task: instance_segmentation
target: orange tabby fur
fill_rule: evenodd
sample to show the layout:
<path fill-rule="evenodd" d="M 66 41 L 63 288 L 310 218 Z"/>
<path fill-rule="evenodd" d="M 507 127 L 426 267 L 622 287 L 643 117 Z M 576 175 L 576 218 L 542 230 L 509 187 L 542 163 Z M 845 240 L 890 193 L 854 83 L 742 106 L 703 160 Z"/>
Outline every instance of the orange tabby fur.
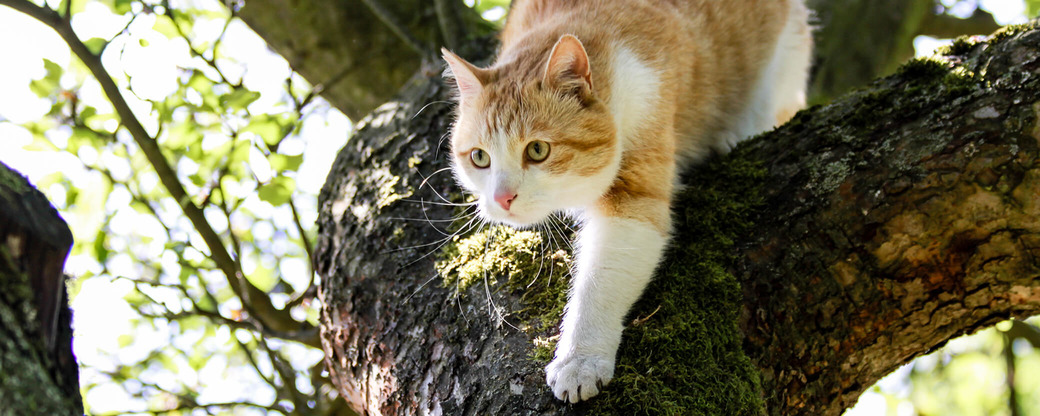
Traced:
<path fill-rule="evenodd" d="M 501 35 L 502 45 L 494 64 L 488 69 L 477 68 L 445 50 L 445 56 L 460 87 L 459 116 L 451 136 L 457 176 L 469 188 L 490 193 L 478 179 L 489 172 L 470 163 L 471 151 L 481 149 L 494 153 L 491 163 L 508 163 L 518 153 L 523 160 L 518 169 L 486 181 L 515 192 L 516 175 L 568 175 L 568 181 L 590 180 L 588 187 L 596 189 L 589 200 L 553 209 L 578 210 L 590 236 L 641 233 L 641 223 L 648 231 L 650 266 L 629 267 L 621 262 L 626 253 L 595 246 L 614 242 L 582 241 L 575 281 L 564 322 L 564 332 L 555 362 L 548 368 L 550 384 L 559 398 L 572 401 L 590 398 L 612 376 L 613 352 L 603 352 L 620 339 L 620 318 L 645 286 L 671 231 L 670 206 L 679 168 L 715 150 L 726 151 L 736 140 L 786 121 L 804 104 L 804 81 L 810 40 L 806 9 L 800 0 L 517 0 Z M 792 96 L 779 101 L 768 99 L 766 76 L 791 66 L 798 73 L 786 80 Z M 532 140 L 543 140 L 552 146 L 546 161 L 530 162 L 516 151 Z M 542 210 L 525 217 L 507 206 L 495 219 L 521 225 L 540 221 L 545 214 Z M 626 308 L 606 318 L 577 316 L 614 301 Z M 782 59 L 785 46 L 777 47 L 779 38 L 787 39 L 797 58 L 793 65 Z M 597 286 L 621 287 L 636 294 L 604 295 Z M 643 81 L 625 79 L 631 68 L 645 68 Z M 765 122 L 752 111 L 759 101 L 767 103 Z M 574 371 L 560 370 L 559 360 L 576 362 Z M 602 361 L 610 361 L 610 374 L 585 375 L 602 371 Z M 588 318 L 594 327 L 604 318 L 603 329 L 585 329 Z M 532 192 L 520 191 L 518 201 Z M 645 106 L 653 110 L 638 113 Z"/>

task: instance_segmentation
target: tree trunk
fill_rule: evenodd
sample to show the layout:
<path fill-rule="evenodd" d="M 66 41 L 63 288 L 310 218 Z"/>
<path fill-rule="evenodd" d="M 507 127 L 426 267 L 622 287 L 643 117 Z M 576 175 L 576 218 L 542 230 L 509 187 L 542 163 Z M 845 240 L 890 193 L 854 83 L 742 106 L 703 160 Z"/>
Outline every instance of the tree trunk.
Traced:
<path fill-rule="evenodd" d="M 315 85 L 316 91 L 353 120 L 357 120 L 392 97 L 419 67 L 422 59 L 434 56 L 440 45 L 452 46 L 473 37 L 484 36 L 492 32 L 493 28 L 459 0 L 296 0 L 292 1 L 248 0 L 237 12 L 238 16 L 263 37 L 298 72 Z M 442 23 L 459 29 L 450 36 L 443 36 Z M 377 16 L 368 4 L 374 5 L 391 24 Z M 402 35 L 414 42 L 410 46 Z"/>
<path fill-rule="evenodd" d="M 1040 53 L 1040 29 L 1008 28 L 984 43 L 957 42 L 943 60 L 915 60 L 888 77 L 831 104 L 802 111 L 791 122 L 689 172 L 674 207 L 678 232 L 654 282 L 634 309 L 620 349 L 615 379 L 602 395 L 574 407 L 557 402 L 544 384 L 544 370 L 562 300 L 559 275 L 569 256 L 555 250 L 547 232 L 477 231 L 444 222 L 463 211 L 442 203 L 463 200 L 448 171 L 443 138 L 452 116 L 438 68 L 428 68 L 406 85 L 399 98 L 366 118 L 339 156 L 322 191 L 316 268 L 323 278 L 322 338 L 334 383 L 363 414 L 713 414 L 838 415 L 877 379 L 914 357 L 937 348 L 950 339 L 1011 317 L 1025 317 L 1040 311 Z"/>
<path fill-rule="evenodd" d="M 72 236 L 67 226 L 47 200 L 20 175 L 0 163 L 0 375 L 0 415 L 82 415 L 83 410 L 78 381 L 78 369 L 71 347 L 71 313 L 68 307 L 63 269 L 65 260 L 72 244 Z"/>

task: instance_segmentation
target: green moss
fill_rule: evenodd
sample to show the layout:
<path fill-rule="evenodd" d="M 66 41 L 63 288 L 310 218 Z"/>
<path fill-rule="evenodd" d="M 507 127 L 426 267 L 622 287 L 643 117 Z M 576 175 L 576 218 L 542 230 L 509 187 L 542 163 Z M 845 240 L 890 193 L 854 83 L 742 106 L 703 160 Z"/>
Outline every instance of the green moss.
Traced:
<path fill-rule="evenodd" d="M 739 147 L 730 158 L 712 161 L 699 167 L 695 181 L 676 199 L 683 204 L 674 208 L 677 232 L 665 261 L 658 270 L 658 274 L 632 312 L 633 324 L 626 329 L 620 349 L 615 378 L 601 396 L 589 402 L 589 414 L 648 415 L 737 415 L 760 414 L 763 409 L 758 372 L 743 351 L 740 331 L 737 325 L 742 297 L 739 281 L 728 271 L 736 260 L 731 253 L 735 241 L 753 230 L 757 210 L 761 208 L 759 187 L 765 172 L 759 165 L 742 160 Z"/>
<path fill-rule="evenodd" d="M 542 360 L 546 348 L 552 348 L 545 331 L 553 327 L 559 322 L 566 299 L 567 275 L 572 257 L 565 251 L 554 248 L 545 232 L 527 231 L 518 231 L 505 226 L 492 226 L 467 235 L 455 235 L 442 251 L 435 265 L 446 287 L 454 287 L 460 294 L 474 284 L 486 284 L 493 290 L 509 290 L 519 294 L 522 306 L 521 310 L 507 312 L 522 321 L 521 328 L 536 337 L 534 356 Z M 501 276 L 506 279 L 503 285 L 498 285 Z M 553 236 L 554 241 L 568 236 Z"/>
<path fill-rule="evenodd" d="M 742 296 L 737 278 L 728 272 L 735 260 L 731 254 L 735 240 L 751 232 L 760 202 L 758 187 L 765 173 L 759 165 L 742 160 L 740 147 L 730 157 L 701 165 L 692 184 L 676 199 L 683 202 L 674 208 L 677 233 L 656 277 L 630 315 L 631 322 L 624 334 L 613 381 L 599 397 L 581 405 L 590 415 L 744 415 L 761 413 L 763 408 L 758 372 L 742 350 L 741 334 L 737 325 Z M 516 231 L 506 227 L 492 227 L 466 235 L 458 236 L 441 252 L 437 267 L 447 287 L 455 287 L 461 293 L 471 285 L 487 283 L 492 290 L 510 290 L 521 294 L 523 311 L 509 311 L 525 322 L 523 329 L 532 335 L 532 359 L 548 363 L 556 344 L 556 330 L 566 299 L 567 271 L 571 260 L 567 252 L 546 250 L 546 234 L 530 231 Z"/>
<path fill-rule="evenodd" d="M 2 163 L 0 163 L 0 198 L 8 199 L 12 203 L 18 201 L 22 195 L 30 191 L 28 187 L 28 180 L 18 172 L 11 169 Z"/>
<path fill-rule="evenodd" d="M 979 43 L 974 36 L 961 36 L 953 40 L 952 44 L 948 46 L 943 46 L 936 49 L 936 53 L 940 55 L 952 56 L 955 55 L 966 55 Z"/>
<path fill-rule="evenodd" d="M 944 60 L 934 57 L 923 57 L 909 60 L 901 66 L 896 72 L 897 75 L 909 78 L 927 78 L 945 75 L 950 70 L 950 63 Z"/>
<path fill-rule="evenodd" d="M 998 42 L 1015 36 L 1022 33 L 1035 29 L 1038 26 L 1037 21 L 1027 22 L 1028 23 L 1008 25 L 1001 28 L 995 32 L 990 37 L 990 43 Z"/>

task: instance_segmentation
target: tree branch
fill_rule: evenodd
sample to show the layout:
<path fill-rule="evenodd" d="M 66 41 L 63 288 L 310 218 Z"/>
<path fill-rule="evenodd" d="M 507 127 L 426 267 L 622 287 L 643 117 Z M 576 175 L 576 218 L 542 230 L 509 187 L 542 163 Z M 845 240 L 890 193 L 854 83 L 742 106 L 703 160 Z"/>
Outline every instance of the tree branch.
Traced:
<path fill-rule="evenodd" d="M 672 248 L 630 317 L 650 317 L 626 329 L 612 383 L 592 401 L 572 407 L 555 400 L 545 387 L 543 365 L 532 361 L 555 331 L 536 329 L 546 321 L 552 326 L 565 291 L 539 293 L 527 285 L 548 259 L 537 243 L 494 243 L 484 234 L 450 237 L 437 260 L 485 271 L 486 280 L 458 289 L 434 273 L 434 260 L 421 257 L 444 237 L 429 227 L 411 227 L 396 218 L 450 218 L 457 214 L 452 206 L 419 206 L 400 200 L 385 205 L 386 195 L 457 194 L 459 189 L 450 176 L 423 177 L 417 171 L 433 172 L 448 166 L 443 157 L 435 157 L 451 118 L 450 109 L 431 108 L 413 117 L 417 109 L 446 95 L 440 80 L 412 83 L 395 101 L 372 114 L 338 156 L 321 195 L 315 267 L 321 277 L 322 339 L 333 383 L 358 408 L 407 415 L 440 405 L 445 414 L 470 414 L 468 408 L 491 414 L 710 414 L 839 415 L 871 384 L 903 363 L 952 339 L 1003 320 L 1040 313 L 1040 33 L 1040 29 L 1017 25 L 983 43 L 957 42 L 944 57 L 913 61 L 892 75 L 828 105 L 805 109 L 786 125 L 746 142 L 726 156 L 710 159 L 687 174 L 673 205 L 676 228 Z M 466 243 L 502 251 L 494 260 L 467 260 Z M 495 309 L 510 311 L 518 331 L 501 324 Z M 449 380 L 433 389 L 399 380 Z M 504 263 L 501 273 L 485 268 Z"/>
<path fill-rule="evenodd" d="M 926 15 L 917 30 L 917 35 L 925 35 L 938 38 L 954 38 L 965 35 L 981 35 L 990 33 L 1000 28 L 993 15 L 981 8 L 977 8 L 972 16 L 964 19 L 944 13 L 930 13 Z"/>
<path fill-rule="evenodd" d="M 275 330 L 288 332 L 311 327 L 292 318 L 288 311 L 275 308 L 265 293 L 247 281 L 237 268 L 234 260 L 227 251 L 222 240 L 205 218 L 203 211 L 192 201 L 154 138 L 150 136 L 129 107 L 115 83 L 104 68 L 99 56 L 93 54 L 76 35 L 69 22 L 52 9 L 35 5 L 27 0 L 0 0 L 0 5 L 8 6 L 40 21 L 56 31 L 97 80 L 118 114 L 122 124 L 126 128 L 155 170 L 162 184 L 176 201 L 209 248 L 211 257 L 224 274 L 229 285 L 263 324 Z"/>
<path fill-rule="evenodd" d="M 412 35 L 408 29 L 404 26 L 377 0 L 361 0 L 376 17 L 400 39 L 406 45 L 419 55 L 423 57 L 430 55 L 430 50 L 423 45 Z"/>
<path fill-rule="evenodd" d="M 463 36 L 461 31 L 464 27 L 457 13 L 456 8 L 458 4 L 457 0 L 435 0 L 435 11 L 437 15 L 437 20 L 446 45 L 449 49 L 456 50 L 459 48 L 460 40 Z"/>

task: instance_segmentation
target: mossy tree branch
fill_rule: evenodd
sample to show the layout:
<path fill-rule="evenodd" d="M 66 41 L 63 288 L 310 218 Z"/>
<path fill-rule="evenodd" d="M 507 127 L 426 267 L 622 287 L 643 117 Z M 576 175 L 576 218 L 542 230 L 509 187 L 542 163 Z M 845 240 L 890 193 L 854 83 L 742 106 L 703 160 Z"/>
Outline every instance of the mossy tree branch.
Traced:
<path fill-rule="evenodd" d="M 460 259 L 461 247 L 475 237 L 461 222 L 449 226 L 438 221 L 466 214 L 460 208 L 432 203 L 459 193 L 446 168 L 442 137 L 452 116 L 447 105 L 423 106 L 444 99 L 448 90 L 440 80 L 417 76 L 394 102 L 368 117 L 338 158 L 322 193 L 315 267 L 322 276 L 322 339 L 333 381 L 359 410 L 373 414 L 411 414 L 440 409 L 445 414 L 732 414 L 839 415 L 869 385 L 899 365 L 956 337 L 1002 320 L 1040 313 L 1040 58 L 1040 29 L 1021 27 L 1004 30 L 982 45 L 961 40 L 941 58 L 912 62 L 893 75 L 825 106 L 804 110 L 791 122 L 689 172 L 674 208 L 679 231 L 654 283 L 634 310 L 621 347 L 616 379 L 602 396 L 579 406 L 562 405 L 550 396 L 537 352 L 546 350 L 554 330 L 540 325 L 551 307 L 541 307 L 528 287 L 542 286 L 532 279 L 555 260 L 555 248 L 512 246 L 501 259 Z M 470 286 L 447 284 L 434 271 L 434 259 L 496 265 Z M 548 233 L 537 239 L 507 239 L 503 241 L 551 241 Z M 463 230 L 457 240 L 440 233 Z"/>
<path fill-rule="evenodd" d="M 27 179 L 0 163 L 0 367 L 3 375 L 0 379 L 0 414 L 47 414 L 62 415 L 83 414 L 83 405 L 79 392 L 78 367 L 72 351 L 71 312 L 68 307 L 63 268 L 72 243 L 72 235 L 68 227 L 42 194 L 31 186 Z"/>

